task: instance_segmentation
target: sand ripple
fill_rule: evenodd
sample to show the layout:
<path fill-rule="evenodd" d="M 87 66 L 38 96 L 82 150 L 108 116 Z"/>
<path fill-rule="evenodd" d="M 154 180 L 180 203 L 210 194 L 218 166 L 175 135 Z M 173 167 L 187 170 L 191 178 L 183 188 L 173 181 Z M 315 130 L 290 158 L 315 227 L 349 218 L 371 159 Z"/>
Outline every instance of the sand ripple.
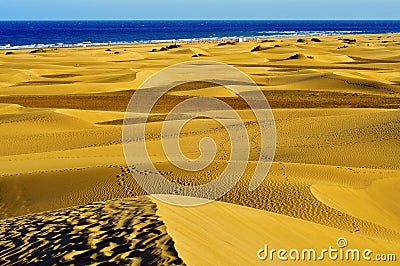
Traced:
<path fill-rule="evenodd" d="M 136 198 L 98 203 L 32 215 L 0 221 L 0 265 L 22 265 L 35 264 L 50 265 L 71 264 L 82 265 L 97 264 L 106 261 L 116 265 L 180 265 L 184 264 L 176 252 L 172 238 L 166 232 L 166 227 L 156 214 L 156 205 L 146 197 Z"/>

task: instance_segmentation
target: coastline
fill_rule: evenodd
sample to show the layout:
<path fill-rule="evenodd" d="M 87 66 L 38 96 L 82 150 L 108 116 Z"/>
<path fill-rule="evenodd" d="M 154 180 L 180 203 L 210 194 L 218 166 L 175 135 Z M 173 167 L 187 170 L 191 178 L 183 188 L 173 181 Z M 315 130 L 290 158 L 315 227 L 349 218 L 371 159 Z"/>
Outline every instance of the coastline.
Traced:
<path fill-rule="evenodd" d="M 297 38 L 313 38 L 336 37 L 340 37 L 353 38 L 363 36 L 382 36 L 387 37 L 393 35 L 400 35 L 400 32 L 376 33 L 369 33 L 344 31 L 344 34 L 337 33 L 327 34 L 313 34 L 309 35 L 305 34 L 285 35 L 269 36 L 237 36 L 214 38 L 204 38 L 182 39 L 156 40 L 139 41 L 129 42 L 109 42 L 93 43 L 89 41 L 87 42 L 74 43 L 68 44 L 69 43 L 47 44 L 32 44 L 12 46 L 10 45 L 0 45 L 0 51 L 10 51 L 36 49 L 52 49 L 56 48 L 58 49 L 67 48 L 108 47 L 118 47 L 125 46 L 146 45 L 171 44 L 191 44 L 208 43 L 231 42 L 240 42 L 241 38 L 245 42 L 261 43 L 266 40 L 296 39 Z"/>

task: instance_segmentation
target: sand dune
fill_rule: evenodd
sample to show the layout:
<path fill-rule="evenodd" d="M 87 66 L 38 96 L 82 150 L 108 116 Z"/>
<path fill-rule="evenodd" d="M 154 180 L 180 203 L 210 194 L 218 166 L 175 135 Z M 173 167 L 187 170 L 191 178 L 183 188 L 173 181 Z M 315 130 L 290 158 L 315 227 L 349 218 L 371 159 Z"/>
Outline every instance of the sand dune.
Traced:
<path fill-rule="evenodd" d="M 174 242 L 166 232 L 166 228 L 163 222 L 156 213 L 156 205 L 145 197 L 101 203 L 95 203 L 88 205 L 55 211 L 0 221 L 0 233 L 1 239 L 0 262 L 10 265 L 33 264 L 47 264 L 45 265 L 78 263 L 95 265 L 107 261 L 112 264 L 137 265 L 184 265 L 183 261 L 179 258 L 174 246 Z"/>
<path fill-rule="evenodd" d="M 21 105 L 15 104 L 0 104 L 0 113 L 1 115 L 6 114 L 11 114 L 20 113 L 22 111 L 23 107 Z"/>
<path fill-rule="evenodd" d="M 301 250 L 316 247 L 336 246 L 336 239 L 345 238 L 351 247 L 356 247 L 362 249 L 368 248 L 382 252 L 393 253 L 399 249 L 399 243 L 389 243 L 381 239 L 361 237 L 351 233 L 323 226 L 286 216 L 220 202 L 214 202 L 210 204 L 189 208 L 173 206 L 157 201 L 158 215 L 164 220 L 167 227 L 167 231 L 175 241 L 175 246 L 181 258 L 189 265 L 203 265 L 207 264 L 228 265 L 262 265 L 266 264 L 279 265 L 291 264 L 312 265 L 337 265 L 339 261 L 331 261 L 327 259 L 322 261 L 281 261 L 275 256 L 271 261 L 270 257 L 264 261 L 257 258 L 258 249 L 263 249 L 266 243 L 270 249 L 284 249 L 288 250 L 295 249 Z M 365 262 L 357 261 L 345 261 L 345 265 L 364 265 Z M 212 242 L 212 248 L 209 247 Z"/>
<path fill-rule="evenodd" d="M 360 218 L 398 231 L 400 227 L 399 220 L 399 201 L 400 197 L 397 190 L 400 180 L 397 178 L 387 178 L 374 181 L 371 185 L 363 188 L 355 188 L 336 186 L 330 186 L 321 184 L 312 186 L 311 189 L 314 195 L 322 202 L 336 209 L 353 215 Z M 382 191 L 385 191 L 385 197 L 382 196 Z"/>
<path fill-rule="evenodd" d="M 17 264 L 30 262 L 69 263 L 82 258 L 88 264 L 110 259 L 114 262 L 139 264 L 143 262 L 198 265 L 209 264 L 227 265 L 260 263 L 255 253 L 267 243 L 276 248 L 321 248 L 334 244 L 337 238 L 346 237 L 352 247 L 373 249 L 382 252 L 397 252 L 400 242 L 398 193 L 400 170 L 400 122 L 399 36 L 392 35 L 393 42 L 384 43 L 374 35 L 318 37 L 322 42 L 313 42 L 308 36 L 302 43 L 293 38 L 276 39 L 265 43 L 247 42 L 219 46 L 217 42 L 201 43 L 182 43 L 180 47 L 159 51 L 167 44 L 128 45 L 66 49 L 47 49 L 33 54 L 28 50 L 19 50 L 10 55 L 0 55 L 0 216 L 0 243 L 0 263 Z M 199 96 L 217 97 L 237 110 L 251 138 L 251 153 L 243 176 L 234 188 L 216 202 L 204 206 L 188 209 L 170 206 L 155 200 L 157 207 L 146 196 L 127 169 L 122 146 L 122 124 L 127 104 L 141 83 L 154 73 L 168 66 L 190 60 L 211 60 L 229 64 L 249 75 L 260 87 L 272 107 L 277 133 L 277 149 L 270 172 L 259 188 L 252 192 L 247 189 L 260 153 L 259 131 L 248 104 L 236 94 L 218 85 L 205 82 L 189 82 L 176 87 L 160 99 L 151 112 L 146 127 L 149 153 L 158 171 L 171 181 L 186 185 L 204 184 L 218 177 L 229 160 L 230 138 L 222 125 L 205 117 L 208 113 L 237 126 L 232 116 L 221 110 L 211 111 L 185 125 L 180 135 L 182 151 L 191 159 L 200 155 L 197 143 L 204 137 L 214 138 L 218 149 L 215 160 L 205 169 L 197 172 L 184 171 L 171 164 L 162 150 L 160 131 L 164 120 L 171 108 L 190 97 Z M 193 105 L 184 110 L 169 123 L 173 125 L 202 110 Z M 139 119 L 130 119 L 130 126 L 139 126 Z M 39 253 L 39 248 L 53 248 L 52 252 Z M 146 169 L 136 169 L 136 174 L 144 174 Z M 141 224 L 150 229 L 140 233 Z M 73 240 L 71 246 L 65 243 L 68 238 Z M 55 231 L 46 238 L 46 230 Z M 151 100 L 144 98 L 143 105 Z M 347 38 L 357 40 L 348 43 Z"/>

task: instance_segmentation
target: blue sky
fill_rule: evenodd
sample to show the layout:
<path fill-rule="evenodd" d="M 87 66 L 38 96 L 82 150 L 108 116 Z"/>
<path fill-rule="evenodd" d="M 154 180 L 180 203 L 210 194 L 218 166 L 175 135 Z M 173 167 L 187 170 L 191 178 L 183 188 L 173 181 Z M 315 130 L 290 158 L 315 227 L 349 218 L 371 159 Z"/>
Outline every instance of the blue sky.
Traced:
<path fill-rule="evenodd" d="M 400 19 L 400 0 L 279 0 L 194 0 L 75 0 L 0 0 L 0 20 L 39 20 L 54 19 L 58 20 L 71 19 L 177 19 L 306 19 Z"/>

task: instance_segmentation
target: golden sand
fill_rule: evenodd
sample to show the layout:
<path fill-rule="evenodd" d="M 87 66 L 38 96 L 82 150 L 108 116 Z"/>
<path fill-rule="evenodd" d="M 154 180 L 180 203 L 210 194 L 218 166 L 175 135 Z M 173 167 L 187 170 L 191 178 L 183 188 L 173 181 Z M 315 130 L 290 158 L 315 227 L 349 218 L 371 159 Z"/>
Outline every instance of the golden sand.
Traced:
<path fill-rule="evenodd" d="M 175 49 L 158 51 L 163 45 L 134 45 L 107 47 L 48 49 L 32 54 L 27 50 L 18 50 L 8 55 L 0 54 L 0 205 L 0 218 L 9 220 L 0 221 L 3 235 L 7 224 L 17 227 L 26 220 L 43 218 L 41 212 L 86 205 L 76 212 L 102 213 L 90 203 L 146 195 L 132 178 L 126 165 L 121 143 L 122 121 L 129 100 L 140 84 L 154 73 L 172 64 L 193 60 L 211 60 L 232 65 L 250 76 L 258 85 L 270 103 L 276 121 L 277 139 L 276 155 L 268 176 L 259 188 L 252 192 L 247 189 L 257 158 L 257 137 L 251 144 L 250 161 L 240 182 L 217 202 L 194 208 L 173 207 L 155 200 L 161 220 L 165 222 L 167 231 L 174 241 L 178 256 L 189 265 L 217 264 L 221 265 L 266 263 L 257 259 L 257 251 L 266 242 L 277 247 L 324 247 L 344 236 L 353 247 L 374 249 L 383 252 L 395 252 L 400 247 L 400 195 L 397 191 L 400 186 L 400 76 L 400 35 L 356 35 L 343 37 L 357 40 L 349 45 L 336 36 L 319 37 L 321 42 L 313 42 L 308 37 L 303 44 L 290 37 L 262 43 L 249 42 L 220 46 L 215 43 L 186 43 Z M 233 106 L 245 121 L 251 122 L 253 117 L 246 104 L 227 88 L 202 83 L 190 83 L 176 88 L 160 99 L 149 119 L 148 130 L 153 134 L 147 145 L 159 171 L 169 179 L 185 185 L 203 184 L 216 178 L 226 164 L 228 149 L 225 130 L 208 119 L 196 119 L 185 126 L 181 139 L 182 148 L 187 156 L 195 158 L 199 153 L 196 143 L 206 135 L 220 143 L 216 161 L 206 170 L 195 174 L 177 169 L 167 162 L 158 135 L 166 114 L 178 103 L 193 96 L 214 96 Z M 16 251 L 7 240 L 0 242 L 0 247 L 7 246 L 7 251 L 0 252 L 0 262 Z M 101 251 L 108 260 L 126 254 L 113 252 L 114 247 L 109 245 Z M 60 223 L 69 216 L 57 211 L 49 213 L 48 220 L 60 219 Z M 249 123 L 246 130 L 255 137 L 256 129 Z M 78 253 L 62 255 L 66 261 L 73 259 Z M 32 222 L 32 238 L 38 228 Z M 29 240 L 29 235 L 21 237 L 24 244 Z M 124 200 L 124 206 L 128 209 L 130 200 Z M 15 216 L 29 215 L 17 221 Z M 315 265 L 332 263 L 325 260 Z M 217 112 L 223 118 L 225 112 Z M 122 207 L 115 215 L 121 215 Z"/>

